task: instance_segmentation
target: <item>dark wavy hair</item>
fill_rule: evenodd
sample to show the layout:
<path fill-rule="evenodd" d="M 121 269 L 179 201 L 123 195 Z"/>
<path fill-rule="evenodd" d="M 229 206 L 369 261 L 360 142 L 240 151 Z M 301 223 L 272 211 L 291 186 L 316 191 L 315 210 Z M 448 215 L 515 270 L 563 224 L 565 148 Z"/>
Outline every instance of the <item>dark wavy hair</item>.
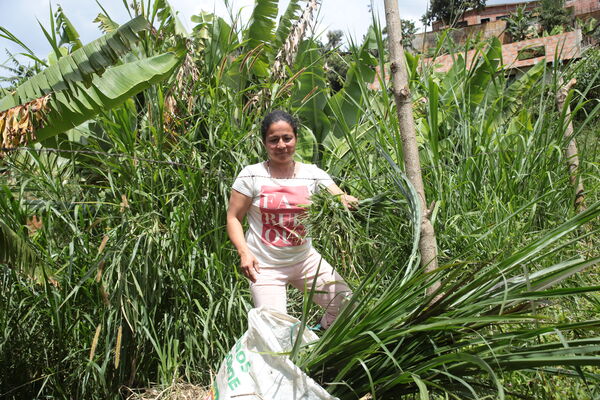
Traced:
<path fill-rule="evenodd" d="M 297 119 L 290 114 L 284 111 L 280 110 L 275 110 L 267 114 L 262 121 L 261 126 L 261 131 L 263 143 L 266 139 L 267 131 L 272 124 L 281 121 L 287 122 L 292 128 L 294 135 L 297 136 L 298 128 L 298 123 Z"/>

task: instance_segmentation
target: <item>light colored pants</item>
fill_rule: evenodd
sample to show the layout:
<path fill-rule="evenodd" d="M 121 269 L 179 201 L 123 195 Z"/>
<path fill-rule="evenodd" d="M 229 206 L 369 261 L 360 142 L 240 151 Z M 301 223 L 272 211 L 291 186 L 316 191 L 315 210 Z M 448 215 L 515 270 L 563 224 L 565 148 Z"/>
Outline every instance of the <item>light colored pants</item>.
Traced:
<path fill-rule="evenodd" d="M 326 329 L 333 323 L 346 299 L 351 295 L 351 291 L 343 279 L 316 250 L 312 249 L 308 258 L 301 262 L 289 266 L 273 267 L 261 267 L 255 283 L 249 283 L 255 307 L 266 306 L 287 313 L 286 287 L 288 283 L 303 292 L 310 293 L 314 280 L 316 279 L 315 291 L 312 300 L 326 310 L 320 322 L 321 326 Z"/>

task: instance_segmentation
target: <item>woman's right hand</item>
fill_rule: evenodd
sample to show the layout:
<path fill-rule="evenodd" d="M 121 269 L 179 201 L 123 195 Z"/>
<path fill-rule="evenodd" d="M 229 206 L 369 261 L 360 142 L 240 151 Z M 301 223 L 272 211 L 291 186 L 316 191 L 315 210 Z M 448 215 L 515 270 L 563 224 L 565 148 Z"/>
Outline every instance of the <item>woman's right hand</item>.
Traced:
<path fill-rule="evenodd" d="M 258 262 L 255 257 L 251 254 L 244 254 L 240 256 L 240 267 L 243 275 L 249 279 L 254 283 L 256 282 L 257 275 L 260 271 Z"/>

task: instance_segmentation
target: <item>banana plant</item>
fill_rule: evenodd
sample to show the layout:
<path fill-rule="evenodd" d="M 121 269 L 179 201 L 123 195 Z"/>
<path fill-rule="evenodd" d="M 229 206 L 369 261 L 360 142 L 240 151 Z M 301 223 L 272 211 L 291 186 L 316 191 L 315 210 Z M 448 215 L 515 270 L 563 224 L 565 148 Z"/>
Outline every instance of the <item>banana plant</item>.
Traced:
<path fill-rule="evenodd" d="M 353 48 L 354 58 L 350 63 L 343 88 L 335 94 L 331 94 L 326 84 L 325 65 L 319 46 L 311 39 L 304 41 L 300 46 L 299 56 L 294 66 L 294 72 L 300 76 L 295 80 L 291 98 L 292 108 L 300 117 L 303 123 L 308 129 L 308 140 L 312 142 L 312 152 L 308 151 L 302 155 L 315 163 L 326 163 L 326 153 L 336 158 L 341 158 L 349 151 L 348 136 L 356 133 L 355 129 L 365 109 L 365 102 L 369 100 L 367 85 L 373 81 L 375 74 L 373 68 L 376 64 L 376 60 L 371 51 L 375 44 L 375 34 L 372 27 L 363 43 Z"/>
<path fill-rule="evenodd" d="M 277 55 L 286 50 L 286 42 L 295 25 L 301 21 L 297 13 L 300 9 L 299 0 L 291 0 L 278 23 L 275 21 L 278 14 L 278 0 L 257 0 L 247 27 L 240 32 L 241 42 L 239 49 L 234 52 L 235 58 L 228 69 L 226 81 L 229 86 L 237 90 L 246 90 L 257 82 L 272 81 L 277 79 L 273 75 L 272 67 Z"/>
<path fill-rule="evenodd" d="M 81 48 L 83 44 L 80 39 L 80 36 L 76 29 L 67 16 L 62 8 L 59 6 L 56 13 L 56 20 L 58 23 L 58 30 L 61 36 L 61 40 L 59 44 L 59 47 L 65 44 L 70 44 L 72 47 L 72 51 Z"/>
<path fill-rule="evenodd" d="M 527 98 L 527 94 L 539 82 L 545 71 L 545 62 L 540 62 L 511 83 L 504 75 L 501 53 L 501 44 L 494 38 L 485 49 L 480 49 L 469 65 L 462 55 L 457 55 L 450 70 L 443 74 L 428 72 L 420 74 L 428 79 L 420 79 L 418 75 L 414 81 L 416 90 L 425 101 L 416 117 L 417 130 L 421 141 L 429 144 L 426 148 L 434 165 L 439 165 L 440 153 L 454 143 L 458 134 L 467 127 L 457 127 L 454 122 L 469 119 L 481 121 L 479 130 L 486 141 L 492 140 L 499 127 L 511 125 L 511 120 L 516 117 Z"/>
<path fill-rule="evenodd" d="M 252 72 L 259 77 L 264 77 L 268 76 L 269 70 L 267 53 L 273 40 L 276 23 L 275 20 L 278 13 L 278 0 L 257 0 L 250 20 L 249 26 L 245 33 L 246 45 L 245 52 L 256 52 L 256 57 L 251 67 Z"/>
<path fill-rule="evenodd" d="M 133 61 L 118 65 L 124 55 L 130 52 L 133 44 L 139 40 L 136 34 L 148 28 L 148 20 L 139 16 L 109 33 L 69 54 L 60 56 L 55 64 L 50 66 L 17 87 L 14 92 L 0 99 L 0 130 L 2 131 L 4 147 L 13 147 L 19 144 L 47 139 L 77 126 L 102 111 L 115 107 L 134 95 L 154 84 L 169 77 L 179 63 L 183 53 L 181 48 L 151 57 Z M 40 98 L 44 107 L 43 112 L 39 113 Z M 34 117 L 23 120 L 23 116 L 30 114 Z"/>

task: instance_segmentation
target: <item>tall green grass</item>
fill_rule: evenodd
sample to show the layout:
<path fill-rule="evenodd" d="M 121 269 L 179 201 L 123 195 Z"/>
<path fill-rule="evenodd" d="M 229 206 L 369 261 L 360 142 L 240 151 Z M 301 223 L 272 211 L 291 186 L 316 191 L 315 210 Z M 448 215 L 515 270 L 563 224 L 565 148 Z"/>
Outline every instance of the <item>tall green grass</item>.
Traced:
<path fill-rule="evenodd" d="M 374 92 L 359 84 L 332 100 L 323 88 L 338 139 L 320 145 L 322 166 L 329 170 L 343 188 L 364 201 L 352 212 L 324 193 L 316 197 L 307 221 L 319 250 L 345 275 L 356 294 L 350 307 L 316 345 L 295 359 L 303 368 L 341 398 L 357 398 L 368 392 L 382 399 L 417 392 L 424 398 L 442 393 L 455 398 L 481 398 L 519 390 L 508 385 L 536 376 L 511 373 L 515 368 L 529 369 L 528 358 L 535 351 L 546 370 L 567 359 L 574 364 L 598 364 L 597 282 L 577 277 L 597 272 L 598 204 L 598 152 L 593 114 L 577 132 L 582 141 L 582 173 L 586 183 L 589 209 L 585 214 L 574 214 L 563 152 L 563 117 L 554 110 L 555 77 L 560 71 L 542 67 L 514 82 L 505 77 L 493 52 L 482 48 L 483 60 L 473 69 L 459 62 L 450 74 L 439 74 L 430 69 L 419 70 L 411 59 L 411 80 L 428 198 L 436 201 L 433 218 L 437 232 L 442 270 L 430 275 L 421 274 L 414 245 L 418 231 L 414 195 L 397 165 L 402 165 L 401 144 L 393 103 L 387 90 Z M 83 153 L 22 150 L 2 159 L 0 210 L 3 223 L 36 255 L 26 268 L 11 262 L 0 265 L 0 395 L 15 398 L 118 398 L 123 386 L 167 385 L 181 379 L 207 385 L 227 351 L 245 330 L 247 310 L 252 306 L 245 279 L 237 271 L 238 260 L 225 232 L 225 212 L 231 183 L 242 166 L 263 159 L 257 127 L 262 107 L 297 108 L 297 98 L 276 91 L 281 83 L 239 78 L 241 66 L 230 62 L 241 46 L 233 34 L 201 42 L 205 46 L 194 61 L 201 79 L 185 78 L 184 90 L 172 84 L 156 86 L 118 108 L 105 112 L 88 126 Z M 379 29 L 372 30 L 368 47 L 353 46 L 353 79 L 359 82 L 371 74 L 361 63 L 377 60 L 371 53 L 377 46 L 379 63 L 385 62 L 384 40 Z M 172 125 L 164 126 L 165 98 L 172 93 L 182 111 L 192 98 L 192 111 L 179 113 Z M 266 87 L 274 95 L 255 108 L 248 103 L 253 94 Z M 425 297 L 426 288 L 436 279 L 443 282 L 438 300 Z M 295 293 L 290 312 L 297 316 L 305 315 L 301 295 Z M 26 225 L 34 214 L 42 219 L 41 229 L 28 231 Z M 588 370 L 571 369 L 558 371 L 577 379 Z M 578 310 L 564 299 L 586 305 L 587 310 Z M 307 82 L 318 72 L 313 69 L 304 72 Z M 546 286 L 569 277 L 568 285 Z M 347 110 L 360 108 L 348 123 Z"/>

